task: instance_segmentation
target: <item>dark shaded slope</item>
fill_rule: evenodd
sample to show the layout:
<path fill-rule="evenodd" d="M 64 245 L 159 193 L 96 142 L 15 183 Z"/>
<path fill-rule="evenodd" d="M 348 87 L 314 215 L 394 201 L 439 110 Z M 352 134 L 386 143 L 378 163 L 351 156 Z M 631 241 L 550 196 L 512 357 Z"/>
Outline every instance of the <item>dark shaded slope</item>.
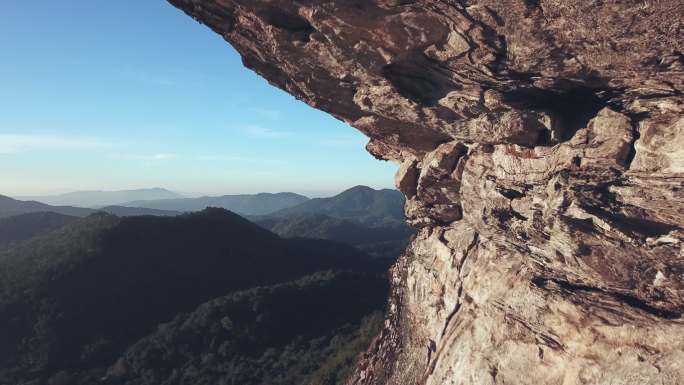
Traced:
<path fill-rule="evenodd" d="M 407 243 L 414 230 L 402 223 L 380 227 L 370 227 L 352 220 L 335 218 L 320 214 L 295 214 L 291 216 L 278 217 L 274 216 L 252 218 L 257 224 L 283 237 L 289 238 L 298 237 L 332 240 L 349 244 L 359 248 L 376 257 L 395 258 L 404 250 Z"/>
<path fill-rule="evenodd" d="M 380 277 L 355 273 L 320 273 L 290 283 L 253 289 L 217 298 L 200 306 L 191 313 L 180 315 L 131 347 L 125 354 L 108 372 L 109 384 L 142 385 L 171 384 L 187 385 L 204 384 L 277 384 L 288 385 L 341 383 L 357 355 L 368 346 L 370 340 L 379 330 L 382 320 L 379 310 L 384 306 L 387 281 Z"/>
<path fill-rule="evenodd" d="M 6 217 L 0 217 L 0 249 L 4 249 L 17 242 L 24 241 L 37 236 L 41 236 L 60 228 L 78 219 L 78 216 L 67 215 L 49 211 L 47 212 L 32 212 Z M 179 212 L 139 208 L 132 208 L 120 206 L 108 206 L 97 211 L 99 211 L 122 217 L 131 216 L 142 216 L 146 215 L 157 216 L 176 216 L 182 214 Z M 46 205 L 47 209 L 53 209 L 54 207 Z"/>
<path fill-rule="evenodd" d="M 16 242 L 26 240 L 35 236 L 41 235 L 65 226 L 67 224 L 77 220 L 77 217 L 48 212 L 38 212 L 34 213 L 25 214 L 4 218 L 0 218 L 0 249 L 5 248 Z"/>
<path fill-rule="evenodd" d="M 302 237 L 309 238 L 330 239 L 351 244 L 356 244 L 387 240 L 394 240 L 401 237 L 393 234 L 389 228 L 372 228 L 366 227 L 350 220 L 334 218 L 325 215 L 315 214 L 309 215 L 297 215 L 285 218 L 273 217 L 265 218 L 256 223 L 283 237 Z"/>
<path fill-rule="evenodd" d="M 351 247 L 323 241 L 284 240 L 237 215 L 221 209 L 209 209 L 202 212 L 174 217 L 138 217 L 120 218 L 105 214 L 97 214 L 76 222 L 45 237 L 31 240 L 0 255 L 0 363 L 0 381 L 11 379 L 10 383 L 20 383 L 19 379 L 44 378 L 61 370 L 84 371 L 108 365 L 130 344 L 153 330 L 156 325 L 169 320 L 179 313 L 189 311 L 201 303 L 235 290 L 286 281 L 317 271 L 329 269 L 367 270 L 368 259 Z"/>

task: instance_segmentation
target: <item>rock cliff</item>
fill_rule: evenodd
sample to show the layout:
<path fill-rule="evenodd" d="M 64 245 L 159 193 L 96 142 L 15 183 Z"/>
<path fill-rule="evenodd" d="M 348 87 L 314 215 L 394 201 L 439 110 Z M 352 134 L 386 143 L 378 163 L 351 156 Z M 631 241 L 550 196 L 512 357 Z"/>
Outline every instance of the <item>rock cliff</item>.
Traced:
<path fill-rule="evenodd" d="M 384 331 L 366 354 L 349 383 L 373 385 L 454 384 L 684 384 L 684 85 L 684 9 L 680 1 L 440 0 L 168 0 L 221 35 L 241 53 L 245 65 L 294 96 L 349 123 L 369 136 L 368 150 L 378 158 L 400 163 L 396 184 L 407 197 L 406 218 L 420 231 L 391 272 L 393 287 Z"/>

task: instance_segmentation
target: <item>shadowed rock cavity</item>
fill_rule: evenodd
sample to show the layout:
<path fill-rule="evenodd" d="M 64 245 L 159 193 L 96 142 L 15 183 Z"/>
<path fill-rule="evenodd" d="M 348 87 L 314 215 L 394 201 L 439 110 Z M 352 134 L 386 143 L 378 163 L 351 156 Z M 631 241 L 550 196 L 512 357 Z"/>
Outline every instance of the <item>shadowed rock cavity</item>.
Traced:
<path fill-rule="evenodd" d="M 375 157 L 400 163 L 396 185 L 407 197 L 406 216 L 420 231 L 391 272 L 392 286 L 385 329 L 360 362 L 349 384 L 684 384 L 684 291 L 684 117 L 682 41 L 683 7 L 675 0 L 637 2 L 521 1 L 401 1 L 169 0 L 175 5 L 218 32 L 242 54 L 246 65 L 302 101 L 342 119 L 369 136 L 368 149 Z"/>

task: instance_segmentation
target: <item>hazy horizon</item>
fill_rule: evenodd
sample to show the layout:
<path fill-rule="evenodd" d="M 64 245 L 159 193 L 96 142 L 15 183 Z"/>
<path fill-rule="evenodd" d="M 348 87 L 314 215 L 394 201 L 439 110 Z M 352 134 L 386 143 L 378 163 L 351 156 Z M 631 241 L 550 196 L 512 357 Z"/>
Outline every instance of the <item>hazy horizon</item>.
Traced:
<path fill-rule="evenodd" d="M 121 190 L 162 186 L 173 191 L 205 195 L 290 191 L 309 196 L 327 196 L 358 184 L 378 188 L 392 188 L 396 165 L 374 159 L 363 149 L 368 139 L 353 128 L 292 98 L 242 66 L 239 55 L 214 33 L 164 2 L 105 2 L 77 1 L 67 8 L 57 3 L 9 0 L 0 5 L 0 47 L 13 54 L 0 61 L 0 101 L 4 108 L 0 123 L 0 194 L 15 196 L 53 195 L 70 191 L 95 190 Z"/>
<path fill-rule="evenodd" d="M 161 189 L 181 195 L 184 198 L 194 198 L 206 196 L 240 195 L 244 194 L 249 195 L 261 193 L 293 193 L 305 196 L 309 198 L 331 197 L 357 186 L 365 186 L 370 187 L 376 190 L 387 189 L 396 190 L 394 186 L 388 187 L 378 187 L 356 184 L 337 190 L 284 190 L 262 191 L 252 191 L 218 192 L 212 193 L 179 191 L 159 186 L 128 188 L 110 190 L 108 189 L 99 189 L 77 190 L 73 189 L 58 191 L 52 193 L 38 194 L 10 194 L 0 191 L 0 195 L 4 195 L 16 199 L 36 198 L 56 196 L 73 193 L 96 192 L 103 192 L 107 193 L 114 192 L 120 192 L 142 190 Z"/>

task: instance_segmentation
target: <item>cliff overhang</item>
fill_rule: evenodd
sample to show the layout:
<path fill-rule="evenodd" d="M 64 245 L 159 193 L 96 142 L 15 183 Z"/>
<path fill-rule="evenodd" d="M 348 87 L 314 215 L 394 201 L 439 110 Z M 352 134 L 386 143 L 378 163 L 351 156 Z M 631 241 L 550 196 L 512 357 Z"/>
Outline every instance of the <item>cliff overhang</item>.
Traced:
<path fill-rule="evenodd" d="M 361 384 L 609 384 L 678 383 L 684 381 L 684 341 L 675 337 L 684 334 L 684 100 L 683 9 L 679 1 L 542 1 L 302 0 L 168 0 L 221 35 L 241 53 L 245 65 L 299 99 L 355 126 L 370 138 L 367 148 L 377 158 L 398 162 L 397 187 L 407 195 L 407 221 L 421 230 L 391 272 L 393 287 L 385 330 L 367 353 L 350 382 Z"/>

